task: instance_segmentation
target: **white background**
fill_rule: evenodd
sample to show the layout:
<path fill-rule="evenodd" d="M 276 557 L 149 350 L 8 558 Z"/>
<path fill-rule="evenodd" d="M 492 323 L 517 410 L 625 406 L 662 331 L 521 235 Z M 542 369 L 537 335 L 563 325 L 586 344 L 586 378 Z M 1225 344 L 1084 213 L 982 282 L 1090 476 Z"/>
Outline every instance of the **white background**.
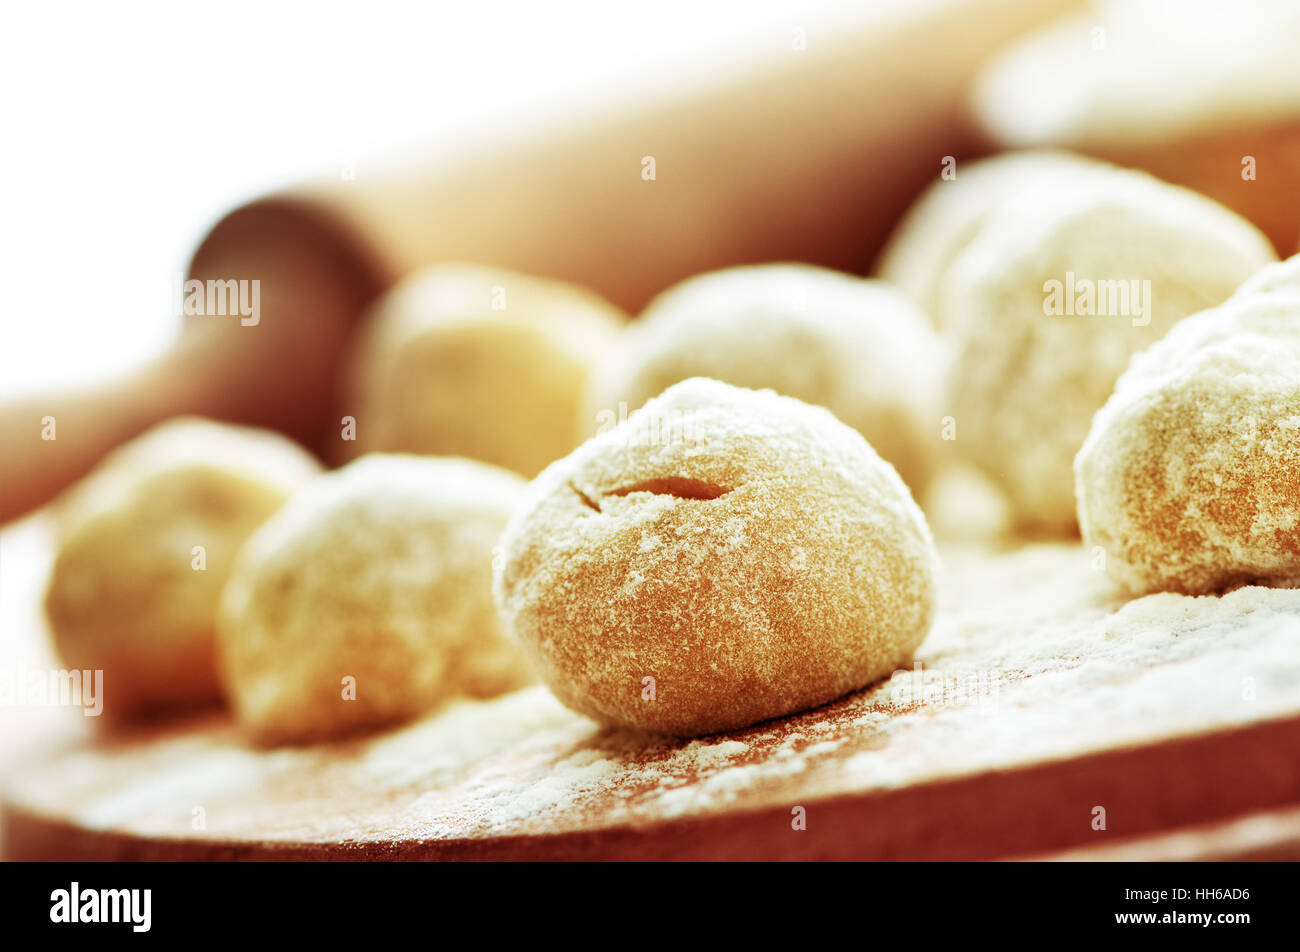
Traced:
<path fill-rule="evenodd" d="M 165 296 L 199 238 L 221 213 L 256 194 L 306 176 L 366 172 L 366 158 L 434 141 L 451 146 L 470 131 L 490 134 L 505 124 L 554 121 L 581 109 L 615 108 L 630 95 L 678 90 L 743 67 L 757 57 L 790 51 L 795 30 L 802 30 L 811 49 L 838 26 L 897 2 L 644 0 L 638 3 L 504 3 L 494 0 L 441 3 L 263 3 L 56 4 L 6 5 L 0 29 L 0 277 L 0 397 L 117 372 L 166 346 L 179 325 Z"/>

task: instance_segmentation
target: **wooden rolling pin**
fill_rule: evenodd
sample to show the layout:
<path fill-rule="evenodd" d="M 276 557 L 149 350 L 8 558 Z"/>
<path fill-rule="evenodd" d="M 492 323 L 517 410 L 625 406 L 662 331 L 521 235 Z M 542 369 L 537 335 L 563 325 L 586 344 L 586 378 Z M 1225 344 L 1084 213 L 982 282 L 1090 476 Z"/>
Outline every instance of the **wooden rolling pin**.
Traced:
<path fill-rule="evenodd" d="M 981 148 L 964 110 L 970 77 L 1005 42 L 1079 4 L 1077 0 L 928 0 L 886 4 L 869 23 L 756 63 L 744 77 L 676 100 L 626 105 L 618 114 L 529 141 L 507 142 L 463 156 L 419 157 L 385 174 L 304 187 L 238 208 L 215 226 L 192 257 L 191 279 L 260 280 L 260 320 L 244 327 L 237 317 L 193 317 L 173 350 L 122 380 L 79 392 L 50 394 L 0 408 L 0 440 L 8 452 L 0 524 L 42 503 L 88 470 L 108 449 L 167 417 L 185 412 L 276 428 L 317 449 L 337 425 L 335 374 L 355 318 L 388 284 L 412 270 L 440 260 L 471 260 L 582 282 L 633 312 L 656 292 L 693 272 L 761 260 L 798 260 L 863 271 L 893 223 L 915 194 L 938 173 L 943 155 L 970 155 Z M 44 418 L 55 417 L 57 440 L 41 439 Z"/>

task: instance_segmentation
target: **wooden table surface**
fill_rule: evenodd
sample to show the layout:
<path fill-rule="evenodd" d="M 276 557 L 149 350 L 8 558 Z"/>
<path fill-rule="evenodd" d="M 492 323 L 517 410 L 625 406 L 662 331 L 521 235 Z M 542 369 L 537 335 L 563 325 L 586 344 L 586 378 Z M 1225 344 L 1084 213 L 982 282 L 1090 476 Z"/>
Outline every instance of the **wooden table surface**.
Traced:
<path fill-rule="evenodd" d="M 176 859 L 626 859 L 966 859 L 1008 857 L 1123 858 L 1196 854 L 1300 855 L 1294 811 L 1300 798 L 1300 591 L 1245 589 L 1224 598 L 1192 599 L 1166 594 L 1127 603 L 1079 545 L 1035 545 L 1001 551 L 954 543 L 942 548 L 947 602 L 914 670 L 816 711 L 697 741 L 675 741 L 600 728 L 563 708 L 540 686 L 488 702 L 460 703 L 400 729 L 332 745 L 271 749 L 252 748 L 219 710 L 112 734 L 75 710 L 4 710 L 6 784 L 3 836 L 7 858 Z M 28 559 L 30 591 L 5 591 L 6 622 L 20 620 L 13 601 L 23 593 L 30 630 L 44 530 L 28 524 L 0 537 L 0 557 Z M 23 661 L 9 642 L 5 663 L 47 663 L 30 637 Z"/>

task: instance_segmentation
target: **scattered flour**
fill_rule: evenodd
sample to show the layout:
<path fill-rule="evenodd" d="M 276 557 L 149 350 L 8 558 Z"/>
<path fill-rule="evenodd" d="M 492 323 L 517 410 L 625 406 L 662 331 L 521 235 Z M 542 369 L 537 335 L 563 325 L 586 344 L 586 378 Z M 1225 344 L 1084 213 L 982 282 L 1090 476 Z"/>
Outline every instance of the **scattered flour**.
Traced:
<path fill-rule="evenodd" d="M 55 759 L 58 769 L 28 772 L 16 786 L 19 798 L 58 810 L 60 798 L 78 806 L 86 823 L 150 834 L 191 835 L 191 804 L 205 805 L 211 831 L 238 830 L 240 836 L 280 842 L 316 842 L 475 838 L 647 824 L 723 810 L 783 808 L 841 794 L 894 787 L 1280 717 L 1300 712 L 1300 590 L 1244 588 L 1222 597 L 1161 594 L 1126 602 L 1078 544 L 1033 546 L 996 556 L 970 547 L 942 551 L 948 583 L 936 627 L 917 655 L 921 666 L 816 710 L 729 733 L 687 741 L 600 726 L 562 707 L 544 687 L 533 687 L 490 701 L 458 703 L 404 728 L 348 743 L 268 752 L 252 751 L 230 725 L 204 733 L 187 730 L 117 756 L 108 750 Z"/>

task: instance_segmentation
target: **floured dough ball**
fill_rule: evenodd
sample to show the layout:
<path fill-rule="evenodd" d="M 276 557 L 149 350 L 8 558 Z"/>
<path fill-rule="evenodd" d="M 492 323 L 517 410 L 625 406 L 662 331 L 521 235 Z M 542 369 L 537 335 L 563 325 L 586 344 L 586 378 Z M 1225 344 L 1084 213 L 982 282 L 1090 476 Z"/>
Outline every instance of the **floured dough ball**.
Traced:
<path fill-rule="evenodd" d="M 214 624 L 220 593 L 240 546 L 296 489 L 320 471 L 315 460 L 291 441 L 269 432 L 182 417 L 160 425 L 108 455 L 93 472 L 60 500 L 57 515 L 57 551 L 44 604 L 56 651 L 69 669 L 103 670 L 106 716 L 129 716 L 156 708 L 192 705 L 215 700 L 219 694 L 214 658 Z"/>
<path fill-rule="evenodd" d="M 783 264 L 731 268 L 691 278 L 662 293 L 622 335 L 595 372 L 582 436 L 591 436 L 674 384 L 697 375 L 748 388 L 769 389 L 830 410 L 843 422 L 857 429 L 918 494 L 929 479 L 939 435 L 938 397 L 942 383 L 941 347 L 925 316 L 897 290 L 881 283 L 807 265 Z"/>
<path fill-rule="evenodd" d="M 1213 201 L 1136 172 L 1105 169 L 1074 180 L 1068 187 L 1044 186 L 1029 189 L 1003 204 L 949 269 L 940 292 L 956 345 L 948 383 L 949 411 L 956 419 L 954 448 L 997 482 L 1009 498 L 1017 525 L 1024 530 L 1066 534 L 1076 529 L 1072 463 L 1097 409 L 1105 402 L 1132 354 L 1155 342 L 1182 317 L 1223 301 L 1246 277 L 1275 259 L 1269 244 L 1255 228 Z"/>
<path fill-rule="evenodd" d="M 223 596 L 218 624 L 218 647 L 224 684 L 240 722 L 262 742 L 298 742 L 332 737 L 405 720 L 453 696 L 488 697 L 532 681 L 522 654 L 504 639 L 491 594 L 492 548 L 525 484 L 513 473 L 469 460 L 374 454 L 320 478 L 296 494 L 245 546 Z"/>
<path fill-rule="evenodd" d="M 1300 294 L 1263 292 L 1241 295 L 1179 323 L 1165 338 L 1136 358 L 1097 417 L 1076 461 L 1079 518 L 1086 544 L 1104 548 L 1108 572 L 1135 594 L 1161 590 L 1192 594 L 1216 592 L 1244 584 L 1300 585 Z"/>
<path fill-rule="evenodd" d="M 501 538 L 495 593 L 508 625 L 560 701 L 604 723 L 690 736 L 726 730 L 822 704 L 890 673 L 908 660 L 930 627 L 935 602 L 935 556 L 927 524 L 901 480 L 860 435 L 825 411 L 768 391 L 752 391 L 697 377 L 670 388 L 619 426 L 589 441 L 536 478 Z"/>
<path fill-rule="evenodd" d="M 1300 5 L 1291 0 L 1094 0 L 1093 10 L 1069 16 L 1023 39 L 991 63 L 975 85 L 974 112 L 985 133 L 1004 148 L 1068 148 L 1143 170 L 1211 196 L 1256 223 L 1281 250 L 1294 250 L 1299 230 L 1295 209 L 1300 206 L 1300 72 L 1295 66 L 1300 40 Z"/>
<path fill-rule="evenodd" d="M 358 455 L 369 451 L 462 456 L 502 466 L 530 477 L 577 445 L 573 428 L 592 365 L 626 319 L 622 312 L 590 291 L 570 284 L 470 265 L 445 265 L 428 269 L 400 283 L 380 300 L 369 318 L 351 372 L 345 412 L 356 419 L 355 440 L 344 441 L 344 449 Z"/>
<path fill-rule="evenodd" d="M 944 316 L 939 310 L 939 289 L 943 275 L 991 214 L 1015 194 L 1035 185 L 1065 186 L 1073 177 L 1107 166 L 1090 159 L 1062 152 L 1030 151 L 1006 154 L 953 166 L 954 177 L 937 181 L 918 198 L 892 233 L 875 267 L 879 277 L 897 286 L 940 326 L 944 326 Z"/>
<path fill-rule="evenodd" d="M 1233 296 L 1239 298 L 1264 293 L 1300 294 L 1300 253 L 1285 260 L 1263 268 L 1242 284 Z"/>

